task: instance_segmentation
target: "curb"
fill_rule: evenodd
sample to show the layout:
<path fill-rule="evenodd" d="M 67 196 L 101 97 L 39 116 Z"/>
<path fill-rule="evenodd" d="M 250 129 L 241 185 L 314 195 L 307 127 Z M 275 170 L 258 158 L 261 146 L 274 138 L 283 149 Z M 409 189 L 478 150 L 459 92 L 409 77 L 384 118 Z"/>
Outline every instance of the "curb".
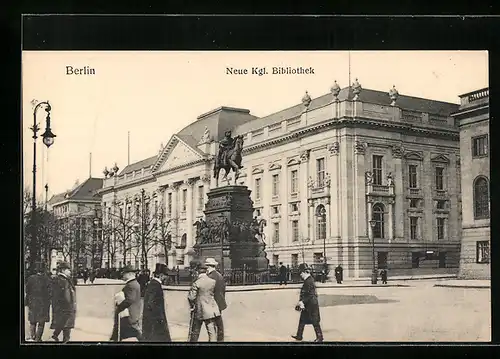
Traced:
<path fill-rule="evenodd" d="M 457 288 L 461 288 L 480 289 L 491 289 L 491 286 L 489 285 L 469 285 L 451 284 L 435 284 L 434 287 L 438 287 Z"/>

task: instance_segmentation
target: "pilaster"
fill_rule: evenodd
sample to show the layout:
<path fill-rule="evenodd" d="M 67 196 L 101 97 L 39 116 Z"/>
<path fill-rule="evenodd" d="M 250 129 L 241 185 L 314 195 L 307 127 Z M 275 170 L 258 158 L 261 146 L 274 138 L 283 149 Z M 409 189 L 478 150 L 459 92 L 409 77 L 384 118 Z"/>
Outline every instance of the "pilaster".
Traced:
<path fill-rule="evenodd" d="M 353 243 L 354 247 L 353 269 L 354 269 L 353 277 L 359 277 L 359 246 L 362 239 L 367 237 L 366 197 L 365 176 L 365 154 L 367 145 L 361 141 L 355 139 L 354 146 L 354 156 L 353 177 L 354 181 L 353 206 L 353 213 L 354 229 L 353 233 L 354 239 Z"/>
<path fill-rule="evenodd" d="M 394 215 L 390 229 L 393 231 L 390 235 L 389 240 L 397 239 L 402 241 L 404 237 L 406 223 L 405 218 L 405 207 L 404 205 L 406 189 L 404 187 L 404 175 L 405 171 L 403 167 L 402 159 L 404 155 L 404 148 L 401 146 L 392 146 L 392 157 L 394 168 L 393 184 L 394 186 L 395 200 L 394 205 L 390 206 L 389 210 L 390 216 Z"/>
<path fill-rule="evenodd" d="M 301 199 L 300 206 L 300 213 L 302 214 L 300 217 L 299 241 L 302 241 L 305 237 L 309 236 L 308 219 L 308 215 L 309 211 L 308 204 L 309 190 L 308 186 L 309 172 L 309 164 L 310 150 L 304 150 L 300 155 L 300 169 L 299 173 L 300 183 L 300 195 Z"/>

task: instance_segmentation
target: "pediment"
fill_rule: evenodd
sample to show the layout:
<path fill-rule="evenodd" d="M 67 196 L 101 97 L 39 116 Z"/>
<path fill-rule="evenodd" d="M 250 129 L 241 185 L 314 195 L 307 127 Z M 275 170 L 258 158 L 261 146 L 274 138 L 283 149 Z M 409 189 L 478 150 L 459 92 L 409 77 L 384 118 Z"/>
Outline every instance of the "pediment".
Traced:
<path fill-rule="evenodd" d="M 281 164 L 277 163 L 272 163 L 270 164 L 269 165 L 269 170 L 277 170 L 282 168 Z"/>
<path fill-rule="evenodd" d="M 157 162 L 153 166 L 152 171 L 156 172 L 178 167 L 194 162 L 203 158 L 197 151 L 192 148 L 178 137 L 174 135 L 169 142 L 163 149 L 159 156 Z"/>
<path fill-rule="evenodd" d="M 409 153 L 405 154 L 405 158 L 408 160 L 412 160 L 423 161 L 423 155 L 421 153 L 417 152 L 407 152 Z"/>
<path fill-rule="evenodd" d="M 298 159 L 294 158 L 290 159 L 287 163 L 287 166 L 292 166 L 301 164 L 300 163 L 300 161 Z"/>
<path fill-rule="evenodd" d="M 449 158 L 447 156 L 440 154 L 431 158 L 431 161 L 434 162 L 444 163 L 449 164 L 450 162 Z"/>
<path fill-rule="evenodd" d="M 258 167 L 257 167 L 252 170 L 252 174 L 259 174 L 264 172 L 262 168 Z"/>

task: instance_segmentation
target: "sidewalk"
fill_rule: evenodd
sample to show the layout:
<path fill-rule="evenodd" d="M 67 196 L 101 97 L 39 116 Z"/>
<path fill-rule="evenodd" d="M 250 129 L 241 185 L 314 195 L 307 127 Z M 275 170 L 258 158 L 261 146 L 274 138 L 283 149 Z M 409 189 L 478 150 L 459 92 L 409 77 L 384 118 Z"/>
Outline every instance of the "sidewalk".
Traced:
<path fill-rule="evenodd" d="M 461 280 L 457 279 L 452 279 L 454 280 L 446 280 L 438 283 L 433 286 L 435 287 L 439 287 L 462 288 L 468 288 L 483 289 L 487 289 L 491 288 L 491 280 L 469 280 L 465 279 Z"/>

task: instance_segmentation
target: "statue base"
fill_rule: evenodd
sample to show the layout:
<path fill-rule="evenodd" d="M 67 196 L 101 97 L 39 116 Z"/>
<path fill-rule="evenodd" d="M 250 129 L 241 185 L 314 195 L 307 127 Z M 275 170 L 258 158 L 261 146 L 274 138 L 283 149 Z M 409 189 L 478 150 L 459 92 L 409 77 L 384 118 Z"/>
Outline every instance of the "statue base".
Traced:
<path fill-rule="evenodd" d="M 215 258 L 225 270 L 235 268 L 246 268 L 253 271 L 266 271 L 269 267 L 269 262 L 266 257 L 265 246 L 263 242 L 256 239 L 251 227 L 253 218 L 253 203 L 249 196 L 251 192 L 246 186 L 236 185 L 232 185 L 212 189 L 207 193 L 208 199 L 205 209 L 205 220 L 210 231 L 207 239 L 198 240 L 194 248 L 197 254 L 197 261 L 203 261 L 210 257 Z M 226 227 L 221 227 L 221 223 L 227 223 Z"/>

